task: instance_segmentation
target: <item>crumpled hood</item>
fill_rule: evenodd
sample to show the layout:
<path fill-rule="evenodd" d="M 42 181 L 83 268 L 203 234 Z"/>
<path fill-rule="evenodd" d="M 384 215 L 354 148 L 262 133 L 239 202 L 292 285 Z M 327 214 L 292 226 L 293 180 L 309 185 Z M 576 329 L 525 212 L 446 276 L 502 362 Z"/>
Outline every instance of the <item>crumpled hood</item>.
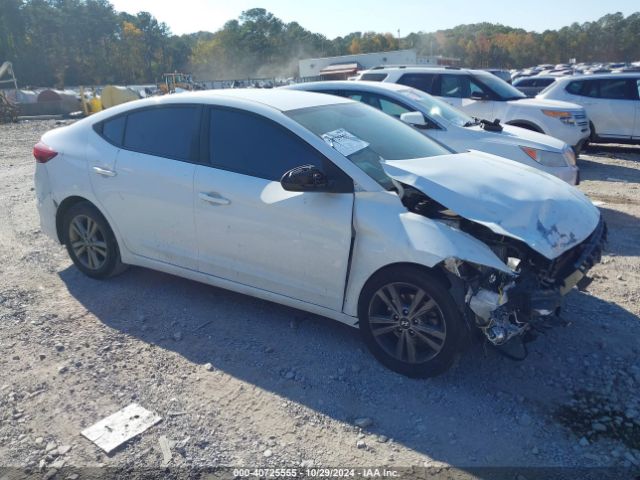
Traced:
<path fill-rule="evenodd" d="M 599 210 L 581 192 L 558 179 L 534 168 L 496 156 L 476 151 L 466 153 L 407 160 L 386 161 L 382 163 L 386 173 L 395 180 L 413 187 L 466 219 L 484 225 L 496 233 L 523 241 L 533 249 L 549 259 L 555 258 L 587 238 L 597 226 L 600 216 Z"/>

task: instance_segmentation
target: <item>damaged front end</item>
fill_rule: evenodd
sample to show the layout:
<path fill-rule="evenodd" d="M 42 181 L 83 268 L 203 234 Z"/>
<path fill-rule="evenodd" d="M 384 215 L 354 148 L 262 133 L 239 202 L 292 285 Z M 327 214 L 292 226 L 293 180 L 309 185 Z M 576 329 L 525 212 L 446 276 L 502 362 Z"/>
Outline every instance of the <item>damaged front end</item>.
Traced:
<path fill-rule="evenodd" d="M 509 274 L 477 265 L 467 264 L 454 260 L 446 262 L 445 267 L 464 281 L 466 286 L 465 303 L 474 322 L 493 345 L 501 345 L 532 330 L 540 330 L 550 317 L 559 317 L 562 304 L 562 297 L 575 286 L 584 287 L 591 281 L 585 273 L 600 260 L 607 232 L 605 223 L 601 220 L 593 233 L 585 240 L 553 260 L 549 260 L 531 249 L 521 242 L 489 232 L 478 233 L 483 227 L 467 225 L 461 227 L 472 230 L 476 237 L 487 243 L 497 256 L 513 271 Z M 455 263 L 455 269 L 450 268 Z"/>
<path fill-rule="evenodd" d="M 444 269 L 460 280 L 464 298 L 463 310 L 470 324 L 477 326 L 492 345 L 501 346 L 516 338 L 525 339 L 529 334 L 542 329 L 551 318 L 559 316 L 564 295 L 575 286 L 583 287 L 591 281 L 585 273 L 600 260 L 607 233 L 606 225 L 601 218 L 591 234 L 581 241 L 576 240 L 572 246 L 554 258 L 549 259 L 522 240 L 496 233 L 486 226 L 464 218 L 409 184 L 399 183 L 403 203 L 410 211 L 444 223 L 469 235 L 488 246 L 507 268 L 500 271 L 494 268 L 453 257 L 447 258 L 443 263 Z"/>

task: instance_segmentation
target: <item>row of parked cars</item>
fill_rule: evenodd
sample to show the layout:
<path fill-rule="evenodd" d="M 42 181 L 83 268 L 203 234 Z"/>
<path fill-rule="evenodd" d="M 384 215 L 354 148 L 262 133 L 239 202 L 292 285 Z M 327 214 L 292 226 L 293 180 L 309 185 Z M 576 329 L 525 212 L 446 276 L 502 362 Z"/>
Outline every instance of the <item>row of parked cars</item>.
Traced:
<path fill-rule="evenodd" d="M 599 260 L 607 229 L 596 206 L 571 184 L 579 182 L 575 153 L 590 133 L 584 108 L 555 100 L 526 100 L 517 90 L 485 72 L 398 68 L 371 71 L 373 81 L 312 83 L 274 89 L 234 89 L 175 94 L 126 103 L 46 133 L 34 148 L 36 195 L 42 230 L 65 246 L 76 267 L 91 278 L 104 279 L 134 265 L 155 269 L 322 315 L 358 328 L 371 353 L 388 368 L 411 377 L 433 376 L 445 372 L 470 341 L 480 338 L 501 350 L 524 341 L 559 314 L 564 294 L 586 280 L 587 271 Z"/>
<path fill-rule="evenodd" d="M 590 63 L 560 64 L 543 64 L 533 67 L 523 69 L 503 70 L 491 70 L 499 73 L 499 76 L 510 83 L 522 78 L 541 75 L 558 76 L 575 75 L 573 74 L 586 75 L 604 73 L 633 73 L 640 72 L 640 62 L 627 63 L 625 62 L 590 62 Z M 506 78 L 501 76 L 506 74 Z"/>
<path fill-rule="evenodd" d="M 640 143 L 640 72 L 630 73 L 597 74 L 586 76 L 552 77 L 537 76 L 524 78 L 521 82 L 539 82 L 542 90 L 532 99 L 517 89 L 519 81 L 512 86 L 487 71 L 446 68 L 392 67 L 364 71 L 359 79 L 407 85 L 434 95 L 474 117 L 492 120 L 499 119 L 504 123 L 550 135 L 562 140 L 572 146 L 577 155 L 587 142 Z"/>

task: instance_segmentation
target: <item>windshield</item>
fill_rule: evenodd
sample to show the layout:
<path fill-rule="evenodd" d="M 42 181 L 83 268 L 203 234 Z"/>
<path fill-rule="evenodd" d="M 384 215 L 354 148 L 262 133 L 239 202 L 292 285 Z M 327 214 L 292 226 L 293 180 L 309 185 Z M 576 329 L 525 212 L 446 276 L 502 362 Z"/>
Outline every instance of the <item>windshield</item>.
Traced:
<path fill-rule="evenodd" d="M 461 111 L 456 109 L 445 102 L 437 99 L 428 94 L 416 89 L 411 88 L 399 91 L 398 93 L 416 103 L 420 104 L 423 108 L 423 112 L 437 120 L 442 119 L 460 127 L 472 126 L 478 122 Z"/>
<path fill-rule="evenodd" d="M 477 73 L 473 76 L 489 88 L 503 100 L 512 100 L 516 99 L 527 98 L 525 94 L 503 80 L 490 73 L 486 73 Z"/>
<path fill-rule="evenodd" d="M 402 122 L 369 106 L 355 102 L 320 106 L 284 112 L 291 118 L 324 140 L 386 189 L 390 190 L 394 188 L 392 181 L 386 174 L 380 162 L 386 160 L 404 160 L 450 154 L 446 149 Z"/>

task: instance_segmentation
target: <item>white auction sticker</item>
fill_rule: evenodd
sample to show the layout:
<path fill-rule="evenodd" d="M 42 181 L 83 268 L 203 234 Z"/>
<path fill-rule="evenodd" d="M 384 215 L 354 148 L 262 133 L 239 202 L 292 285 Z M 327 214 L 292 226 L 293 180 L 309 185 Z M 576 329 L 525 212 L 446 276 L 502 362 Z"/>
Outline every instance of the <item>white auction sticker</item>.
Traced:
<path fill-rule="evenodd" d="M 346 157 L 366 148 L 369 144 L 342 128 L 323 134 L 322 135 L 323 140 L 329 144 L 333 148 Z"/>

